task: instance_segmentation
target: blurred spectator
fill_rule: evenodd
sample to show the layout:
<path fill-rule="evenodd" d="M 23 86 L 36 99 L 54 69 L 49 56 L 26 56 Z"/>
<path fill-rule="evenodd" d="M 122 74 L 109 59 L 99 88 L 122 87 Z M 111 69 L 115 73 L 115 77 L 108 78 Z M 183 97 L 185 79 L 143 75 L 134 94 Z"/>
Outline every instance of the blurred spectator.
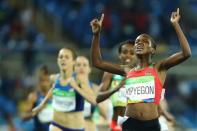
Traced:
<path fill-rule="evenodd" d="M 36 65 L 35 61 L 35 57 L 36 51 L 34 48 L 33 44 L 30 40 L 27 47 L 24 51 L 23 53 L 23 57 L 24 61 L 23 59 L 24 65 L 26 67 L 27 71 L 28 74 L 32 74 Z"/>

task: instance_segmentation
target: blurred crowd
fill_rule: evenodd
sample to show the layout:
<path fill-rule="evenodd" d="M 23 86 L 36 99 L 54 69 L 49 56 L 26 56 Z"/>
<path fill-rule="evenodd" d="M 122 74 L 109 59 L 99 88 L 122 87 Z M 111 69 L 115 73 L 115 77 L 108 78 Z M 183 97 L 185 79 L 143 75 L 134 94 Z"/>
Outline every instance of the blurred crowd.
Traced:
<path fill-rule="evenodd" d="M 91 19 L 98 17 L 103 13 L 105 14 L 105 18 L 103 26 L 102 43 L 104 47 L 112 47 L 118 42 L 124 39 L 132 38 L 133 40 L 139 34 L 143 32 L 151 35 L 160 42 L 164 42 L 168 44 L 172 44 L 176 43 L 176 39 L 173 32 L 170 21 L 170 12 L 181 4 L 179 0 L 172 0 L 174 1 L 166 0 L 165 1 L 159 0 L 148 0 L 150 1 L 142 0 L 135 1 L 133 0 L 121 0 L 123 1 L 115 0 L 68 0 L 64 1 L 58 0 L 34 0 L 35 6 L 39 8 L 43 11 L 49 14 L 57 23 L 61 24 L 63 28 L 63 32 L 67 32 L 69 37 L 71 37 L 78 42 L 80 42 L 80 46 L 89 47 L 90 43 L 91 35 L 89 24 Z M 185 24 L 184 27 L 188 32 L 187 34 L 190 41 L 196 41 L 195 37 L 190 33 L 193 29 Z M 188 3 L 189 6 L 197 3 L 194 2 Z"/>
<path fill-rule="evenodd" d="M 63 26 L 63 32 L 68 32 L 71 37 L 82 44 L 86 47 L 89 47 L 90 44 L 91 34 L 89 23 L 92 18 L 100 16 L 101 12 L 105 14 L 105 18 L 104 22 L 103 27 L 104 32 L 101 39 L 103 46 L 108 47 L 113 47 L 119 40 L 130 38 L 130 37 L 135 38 L 139 33 L 144 32 L 150 33 L 150 34 L 155 36 L 155 38 L 162 39 L 164 34 L 170 35 L 166 37 L 168 42 L 170 40 L 171 28 L 165 28 L 170 26 L 169 19 L 169 14 L 166 15 L 163 11 L 169 12 L 176 7 L 174 6 L 167 6 L 168 2 L 159 1 L 155 0 L 147 1 L 143 0 L 135 1 L 124 0 L 120 2 L 121 1 L 115 0 L 103 0 L 99 1 L 95 0 L 69 0 L 65 1 L 57 0 L 38 0 L 40 1 L 35 1 L 35 5 L 40 8 L 42 8 L 42 11 L 47 12 L 54 19 Z M 178 2 L 174 1 L 172 2 L 176 5 Z M 166 8 L 162 5 L 166 4 Z M 172 3 L 169 1 L 170 5 Z"/>
<path fill-rule="evenodd" d="M 47 17 L 46 22 L 51 21 L 61 29 L 58 35 L 64 38 L 65 37 L 70 41 L 72 41 L 77 47 L 90 48 L 92 34 L 91 33 L 90 22 L 93 18 L 98 17 L 103 13 L 105 14 L 105 19 L 103 25 L 103 30 L 101 40 L 101 45 L 107 49 L 110 49 L 114 47 L 121 41 L 129 38 L 133 39 L 141 33 L 149 33 L 158 42 L 170 47 L 171 46 L 178 45 L 177 39 L 170 22 L 170 12 L 181 5 L 180 0 L 120 0 L 43 0 L 0 0 L 0 129 L 8 124 L 12 127 L 20 128 L 23 124 L 25 130 L 29 123 L 21 124 L 19 114 L 23 107 L 23 101 L 26 97 L 28 93 L 34 86 L 34 81 L 33 72 L 38 64 L 36 60 L 37 52 L 42 51 L 48 53 L 53 53 L 57 49 L 53 41 L 49 41 L 46 35 L 35 22 L 36 16 L 38 13 L 43 14 L 43 17 Z M 170 106 L 170 110 L 176 117 L 178 125 L 187 128 L 197 128 L 197 101 L 196 97 L 197 93 L 197 83 L 195 80 L 185 81 L 178 76 L 174 75 L 169 77 L 166 82 L 167 91 L 166 95 Z M 19 77 L 13 77 L 9 75 L 10 73 L 5 62 L 10 60 L 6 60 L 6 55 L 9 54 L 9 55 L 17 53 L 22 55 L 22 61 L 25 74 L 21 72 L 14 75 Z M 196 47 L 197 38 L 197 34 L 195 30 L 192 26 L 187 25 L 188 21 L 181 24 L 192 47 Z M 191 7 L 197 12 L 197 2 L 189 0 L 193 2 Z M 29 130 L 32 128 L 28 126 Z"/>

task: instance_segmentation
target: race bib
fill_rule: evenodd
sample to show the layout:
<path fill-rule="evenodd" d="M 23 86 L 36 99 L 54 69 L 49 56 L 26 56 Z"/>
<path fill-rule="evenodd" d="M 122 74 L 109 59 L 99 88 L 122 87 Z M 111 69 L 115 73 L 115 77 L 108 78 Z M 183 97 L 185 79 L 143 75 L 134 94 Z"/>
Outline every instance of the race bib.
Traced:
<path fill-rule="evenodd" d="M 119 106 L 126 106 L 127 102 L 127 99 L 125 93 L 126 92 L 125 88 L 120 88 L 119 91 L 115 92 L 110 98 L 114 107 Z M 113 79 L 111 83 L 111 88 L 113 88 L 113 89 L 118 87 L 119 86 L 120 86 L 121 81 L 124 80 L 124 77 L 123 77 L 119 75 L 115 75 L 114 74 Z"/>
<path fill-rule="evenodd" d="M 53 109 L 51 104 L 47 104 L 47 106 L 39 112 L 38 117 L 39 120 L 43 123 L 47 123 L 52 121 L 53 117 Z"/>
<path fill-rule="evenodd" d="M 67 112 L 75 110 L 76 106 L 76 95 L 74 91 L 75 90 L 64 91 L 60 90 L 56 90 L 54 89 L 53 93 L 53 97 L 52 104 L 54 109 L 58 111 L 65 112 Z"/>
<path fill-rule="evenodd" d="M 116 88 L 121 82 L 122 81 L 115 80 L 113 82 L 112 80 L 111 86 L 112 88 Z"/>
<path fill-rule="evenodd" d="M 140 76 L 142 77 L 131 78 L 127 79 L 125 84 L 126 90 L 126 95 L 129 100 L 134 101 L 143 101 L 147 99 L 155 98 L 155 84 L 154 77 L 152 76 Z"/>
<path fill-rule="evenodd" d="M 84 106 L 84 117 L 88 117 L 91 116 L 91 104 L 89 102 L 85 101 Z"/>
<path fill-rule="evenodd" d="M 126 94 L 126 88 L 122 87 L 122 89 L 121 87 L 117 93 L 118 93 L 118 101 L 121 102 L 126 103 L 127 99 Z"/>
<path fill-rule="evenodd" d="M 124 81 L 124 77 L 123 77 L 119 75 L 115 75 L 114 74 L 113 79 L 111 83 L 111 87 L 113 88 L 117 88 L 116 87 L 120 85 L 118 84 L 120 84 L 123 79 Z"/>

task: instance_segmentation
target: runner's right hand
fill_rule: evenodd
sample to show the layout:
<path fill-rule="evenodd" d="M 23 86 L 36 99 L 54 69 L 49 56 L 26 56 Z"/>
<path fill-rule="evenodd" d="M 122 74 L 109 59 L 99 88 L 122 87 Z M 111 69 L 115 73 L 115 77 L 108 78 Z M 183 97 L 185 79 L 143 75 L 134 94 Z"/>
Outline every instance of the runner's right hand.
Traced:
<path fill-rule="evenodd" d="M 95 19 L 94 19 L 90 22 L 90 26 L 91 24 L 93 34 L 97 34 L 100 33 L 102 26 L 102 24 L 104 19 L 104 15 L 103 13 L 100 19 L 101 20 Z"/>
<path fill-rule="evenodd" d="M 39 113 L 42 109 L 42 107 L 43 106 L 39 105 L 38 106 L 32 109 L 32 115 L 33 117 Z"/>

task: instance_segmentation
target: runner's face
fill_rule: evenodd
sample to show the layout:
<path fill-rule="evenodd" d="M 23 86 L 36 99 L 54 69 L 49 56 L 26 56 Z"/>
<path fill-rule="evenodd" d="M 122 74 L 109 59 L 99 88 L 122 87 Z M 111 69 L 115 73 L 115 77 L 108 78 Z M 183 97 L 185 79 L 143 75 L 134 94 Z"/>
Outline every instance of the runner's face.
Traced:
<path fill-rule="evenodd" d="M 50 82 L 49 75 L 42 74 L 39 79 L 39 83 L 40 87 L 41 88 L 45 90 L 48 90 L 50 87 Z"/>
<path fill-rule="evenodd" d="M 91 71 L 89 64 L 89 62 L 87 58 L 83 57 L 79 57 L 76 59 L 75 68 L 75 72 L 78 74 L 82 74 L 89 75 L 89 74 Z"/>
<path fill-rule="evenodd" d="M 119 53 L 119 57 L 123 64 L 127 64 L 132 63 L 136 61 L 136 55 L 134 53 L 134 46 L 128 43 L 129 44 L 126 44 L 122 45 L 120 55 Z"/>
<path fill-rule="evenodd" d="M 70 67 L 71 66 L 72 67 L 74 63 L 73 59 L 73 55 L 71 50 L 67 49 L 62 49 L 59 51 L 58 58 L 58 65 L 61 71 L 62 70 L 67 70 L 69 66 Z"/>
<path fill-rule="evenodd" d="M 136 55 L 140 55 L 151 54 L 151 50 L 153 49 L 151 45 L 151 41 L 148 36 L 141 34 L 143 35 L 138 36 L 135 41 L 134 50 L 134 51 Z"/>

